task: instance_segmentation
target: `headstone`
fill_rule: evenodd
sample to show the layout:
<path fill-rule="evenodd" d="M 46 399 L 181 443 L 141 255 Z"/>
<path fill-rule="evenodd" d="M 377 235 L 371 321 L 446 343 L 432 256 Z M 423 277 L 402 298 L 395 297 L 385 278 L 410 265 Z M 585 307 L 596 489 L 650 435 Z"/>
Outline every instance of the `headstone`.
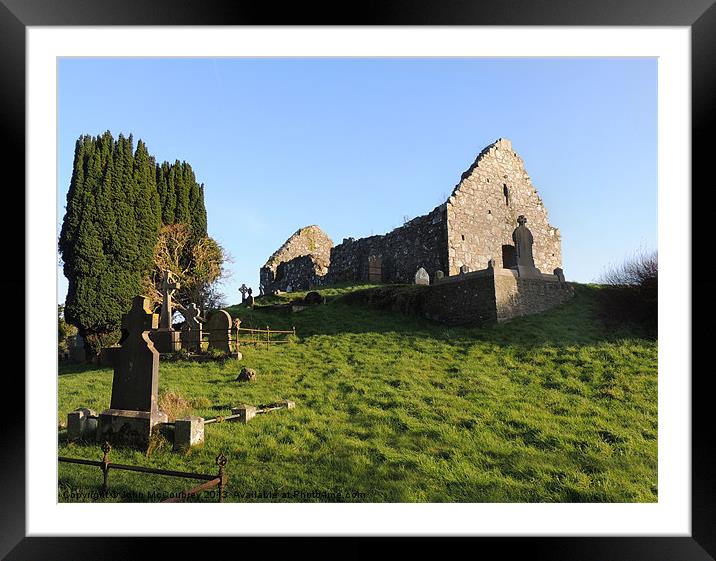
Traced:
<path fill-rule="evenodd" d="M 181 333 L 181 348 L 191 352 L 199 352 L 201 349 L 202 333 L 202 324 L 200 320 L 200 312 L 195 303 L 191 303 L 183 312 L 185 320 Z"/>
<path fill-rule="evenodd" d="M 488 269 L 495 269 L 496 267 L 496 263 L 495 259 L 489 259 L 488 262 L 488 266 L 487 264 Z"/>
<path fill-rule="evenodd" d="M 68 337 L 68 343 L 69 355 L 70 359 L 74 362 L 80 363 L 84 363 L 87 359 L 86 355 L 85 344 L 84 338 L 78 333 L 72 337 Z"/>
<path fill-rule="evenodd" d="M 152 429 L 156 424 L 168 422 L 167 415 L 159 410 L 157 400 L 159 376 L 159 354 L 149 337 L 149 332 L 157 327 L 158 317 L 149 309 L 149 300 L 141 295 L 133 298 L 132 309 L 122 317 L 122 327 L 125 334 L 120 350 L 115 355 L 114 372 L 110 408 L 100 413 L 97 434 L 97 439 L 147 448 Z"/>
<path fill-rule="evenodd" d="M 443 279 L 444 277 L 444 272 L 441 270 L 437 270 L 435 274 L 434 281 L 437 282 Z"/>
<path fill-rule="evenodd" d="M 555 276 L 557 276 L 559 282 L 563 283 L 565 282 L 565 278 L 564 273 L 562 268 L 555 268 L 553 272 Z"/>
<path fill-rule="evenodd" d="M 191 447 L 204 443 L 204 418 L 193 416 L 180 419 L 176 419 L 174 423 L 174 441 L 173 450 L 184 451 Z"/>
<path fill-rule="evenodd" d="M 244 303 L 246 299 L 246 295 L 249 291 L 250 290 L 245 284 L 241 284 L 243 285 L 239 288 L 240 293 L 241 291 L 242 299 L 242 304 Z"/>
<path fill-rule="evenodd" d="M 293 290 L 291 285 L 288 285 L 286 288 L 286 292 L 289 293 L 291 293 Z"/>
<path fill-rule="evenodd" d="M 254 303 L 254 298 L 252 294 L 252 289 L 248 287 L 248 295 L 246 301 L 247 308 L 248 307 L 253 309 Z"/>
<path fill-rule="evenodd" d="M 207 322 L 208 340 L 208 350 L 216 349 L 227 353 L 231 353 L 231 332 L 232 320 L 230 315 L 224 310 L 215 310 L 210 315 Z"/>
<path fill-rule="evenodd" d="M 307 305 L 317 305 L 321 304 L 323 300 L 319 292 L 315 291 L 309 291 L 306 295 L 302 301 Z"/>
<path fill-rule="evenodd" d="M 518 226 L 513 232 L 512 237 L 515 247 L 516 258 L 518 274 L 521 277 L 540 277 L 540 272 L 535 266 L 532 249 L 533 243 L 533 237 L 531 232 L 526 226 L 527 219 L 524 215 L 520 215 L 517 220 Z"/>
<path fill-rule="evenodd" d="M 430 285 L 430 279 L 429 275 L 426 270 L 421 266 L 417 271 L 415 275 L 415 285 Z"/>
<path fill-rule="evenodd" d="M 470 270 L 469 266 L 465 265 L 462 265 L 460 268 L 459 274 L 462 275 L 464 275 L 470 272 Z"/>
<path fill-rule="evenodd" d="M 169 270 L 165 270 L 160 287 L 162 294 L 162 303 L 158 329 L 151 336 L 152 340 L 157 350 L 161 353 L 167 353 L 177 351 L 181 348 L 180 333 L 172 329 L 172 296 L 177 289 L 180 288 L 180 283 L 176 282 Z"/>

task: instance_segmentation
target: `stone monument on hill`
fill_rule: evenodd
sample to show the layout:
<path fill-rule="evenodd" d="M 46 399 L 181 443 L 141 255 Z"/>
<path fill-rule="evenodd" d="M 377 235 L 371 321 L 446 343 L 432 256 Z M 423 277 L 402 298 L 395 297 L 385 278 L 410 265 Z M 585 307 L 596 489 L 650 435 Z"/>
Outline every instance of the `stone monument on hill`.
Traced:
<path fill-rule="evenodd" d="M 534 241 L 533 235 L 526 226 L 527 219 L 524 215 L 520 215 L 517 219 L 518 227 L 513 231 L 512 238 L 515 245 L 517 268 L 518 273 L 520 277 L 540 276 L 541 272 L 536 268 L 534 260 L 532 248 Z"/>
<path fill-rule="evenodd" d="M 97 436 L 98 440 L 141 447 L 147 447 L 152 429 L 156 424 L 167 422 L 167 415 L 158 409 L 159 354 L 149 337 L 149 332 L 157 327 L 158 317 L 149 309 L 149 300 L 141 295 L 133 299 L 131 310 L 122 317 L 123 341 L 114 358 L 114 372 L 110 408 L 102 412 L 99 417 Z"/>
<path fill-rule="evenodd" d="M 160 287 L 162 295 L 162 304 L 159 322 L 159 328 L 152 333 L 152 340 L 157 350 L 161 353 L 167 353 L 177 351 L 181 348 L 180 333 L 172 328 L 172 296 L 177 289 L 180 288 L 180 283 L 176 282 L 169 270 L 165 270 Z"/>

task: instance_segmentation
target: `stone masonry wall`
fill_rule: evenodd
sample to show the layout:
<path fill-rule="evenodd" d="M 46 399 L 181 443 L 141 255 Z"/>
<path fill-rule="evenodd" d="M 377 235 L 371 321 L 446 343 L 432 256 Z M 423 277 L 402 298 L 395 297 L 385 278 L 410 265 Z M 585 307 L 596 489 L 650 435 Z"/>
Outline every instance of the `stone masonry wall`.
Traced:
<path fill-rule="evenodd" d="M 560 282 L 555 275 L 544 274 L 541 278 L 520 278 L 514 270 L 496 268 L 483 270 L 445 278 L 430 286 L 422 301 L 422 313 L 426 318 L 450 325 L 477 325 L 496 322 L 503 322 L 516 317 L 539 313 L 564 303 L 574 295 L 573 289 L 568 283 Z"/>
<path fill-rule="evenodd" d="M 554 269 L 561 266 L 561 242 L 559 230 L 548 223 L 547 212 L 525 169 L 523 160 L 513 151 L 510 140 L 500 139 L 483 150 L 469 170 L 465 172 L 446 203 L 449 267 L 444 272 L 450 275 L 458 274 L 461 265 L 467 265 L 472 271 L 486 268 L 489 260 L 494 258 L 497 265 L 509 268 L 512 264 L 503 261 L 503 246 L 513 246 L 512 233 L 517 226 L 517 218 L 520 214 L 527 216 L 527 225 L 534 237 L 533 253 L 536 266 L 544 273 L 552 273 Z"/>
<path fill-rule="evenodd" d="M 493 258 L 498 269 L 514 267 L 515 250 L 512 236 L 519 215 L 525 215 L 534 238 L 533 253 L 536 266 L 544 273 L 550 274 L 561 265 L 561 240 L 559 230 L 549 224 L 546 210 L 525 169 L 523 160 L 513 150 L 510 140 L 499 139 L 481 152 L 473 164 L 463 175 L 446 203 L 386 234 L 358 239 L 348 238 L 334 248 L 330 239 L 315 225 L 298 230 L 271 256 L 260 272 L 260 280 L 265 293 L 291 288 L 295 290 L 344 281 L 395 283 L 412 283 L 417 270 L 422 266 L 433 279 L 437 269 L 448 275 L 457 275 L 463 264 L 473 271 L 485 269 Z"/>
<path fill-rule="evenodd" d="M 478 274 L 482 272 L 476 273 L 470 273 L 461 278 L 455 277 L 454 282 L 446 281 L 431 286 L 423 301 L 422 312 L 426 318 L 449 325 L 478 325 L 497 322 L 494 281 L 493 274 Z"/>
<path fill-rule="evenodd" d="M 319 279 L 323 278 L 327 273 L 333 241 L 317 226 L 313 225 L 299 229 L 270 257 L 260 271 L 260 281 L 264 293 L 272 293 L 278 290 L 286 291 L 289 286 L 294 290 L 306 289 L 319 283 Z"/>
<path fill-rule="evenodd" d="M 379 256 L 381 263 L 381 283 L 413 283 L 416 271 L 421 267 L 425 268 L 432 277 L 437 270 L 444 270 L 447 266 L 447 231 L 445 217 L 445 205 L 441 205 L 426 215 L 417 217 L 398 228 L 384 235 L 373 236 L 356 240 L 348 239 L 331 249 L 328 283 L 344 281 L 361 281 L 368 282 L 368 260 L 370 256 Z"/>
<path fill-rule="evenodd" d="M 545 311 L 561 304 L 573 297 L 575 291 L 567 282 L 547 281 L 537 278 L 525 278 L 517 277 L 514 271 L 500 270 L 495 276 L 495 288 L 496 318 L 498 322 L 503 322 L 516 317 L 534 314 Z"/>

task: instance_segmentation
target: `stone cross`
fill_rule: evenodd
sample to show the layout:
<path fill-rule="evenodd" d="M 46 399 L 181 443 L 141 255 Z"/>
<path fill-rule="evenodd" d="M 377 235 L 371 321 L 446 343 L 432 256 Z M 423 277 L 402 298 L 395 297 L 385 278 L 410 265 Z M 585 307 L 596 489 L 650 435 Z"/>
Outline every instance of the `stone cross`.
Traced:
<path fill-rule="evenodd" d="M 430 279 L 429 275 L 426 270 L 421 266 L 417 271 L 415 275 L 415 281 L 414 281 L 416 285 L 430 285 Z"/>
<path fill-rule="evenodd" d="M 232 320 L 230 315 L 224 310 L 215 310 L 209 317 L 207 323 L 207 329 L 209 333 L 208 338 L 209 342 L 208 349 L 217 349 L 224 352 L 231 352 L 231 332 Z"/>
<path fill-rule="evenodd" d="M 532 249 L 533 243 L 533 237 L 530 231 L 525 225 L 527 221 L 526 217 L 524 215 L 520 215 L 517 220 L 519 226 L 513 231 L 512 238 L 516 249 L 517 265 L 534 268 L 535 266 Z"/>
<path fill-rule="evenodd" d="M 195 330 L 201 328 L 201 322 L 199 321 L 200 311 L 197 307 L 195 303 L 191 302 L 185 310 L 183 314 L 185 316 L 185 320 L 184 328 L 187 330 Z"/>
<path fill-rule="evenodd" d="M 181 334 L 181 348 L 191 352 L 199 352 L 201 349 L 202 333 L 202 326 L 199 316 L 200 312 L 195 303 L 191 303 L 183 312 L 185 319 Z"/>
<path fill-rule="evenodd" d="M 162 305 L 159 324 L 159 329 L 172 329 L 172 306 L 171 297 L 174 293 L 181 285 L 175 281 L 169 270 L 165 270 L 163 276 L 160 286 L 162 294 Z"/>
<path fill-rule="evenodd" d="M 250 292 L 250 289 L 244 284 L 242 284 L 242 285 L 239 289 L 242 295 L 242 303 L 244 303 L 246 299 L 246 294 Z"/>

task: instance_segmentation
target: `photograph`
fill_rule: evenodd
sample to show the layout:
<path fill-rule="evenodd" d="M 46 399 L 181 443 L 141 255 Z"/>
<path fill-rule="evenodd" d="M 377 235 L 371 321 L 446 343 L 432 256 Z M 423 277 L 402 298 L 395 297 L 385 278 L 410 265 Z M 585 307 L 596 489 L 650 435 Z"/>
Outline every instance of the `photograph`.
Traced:
<path fill-rule="evenodd" d="M 678 6 L 632 0 L 611 4 L 557 0 L 545 3 L 395 2 L 367 5 L 348 17 L 324 5 L 196 4 L 155 0 L 142 6 L 38 0 L 0 0 L 0 123 L 6 139 L 8 225 L 24 212 L 24 244 L 6 238 L 6 298 L 25 301 L 25 322 L 9 317 L 14 330 L 24 332 L 25 376 L 6 375 L 9 410 L 3 432 L 0 558 L 10 561 L 145 558 L 148 546 L 180 560 L 195 549 L 252 556 L 309 546 L 312 555 L 355 559 L 386 545 L 441 548 L 460 542 L 506 559 L 714 561 L 716 516 L 708 372 L 698 366 L 710 331 L 699 324 L 710 311 L 710 276 L 693 272 L 695 263 L 707 264 L 709 185 L 716 16 L 713 0 L 686 0 Z"/>
<path fill-rule="evenodd" d="M 658 503 L 658 58 L 650 57 L 67 57 L 57 58 L 57 500 L 61 503 L 231 502 L 236 503 Z"/>

